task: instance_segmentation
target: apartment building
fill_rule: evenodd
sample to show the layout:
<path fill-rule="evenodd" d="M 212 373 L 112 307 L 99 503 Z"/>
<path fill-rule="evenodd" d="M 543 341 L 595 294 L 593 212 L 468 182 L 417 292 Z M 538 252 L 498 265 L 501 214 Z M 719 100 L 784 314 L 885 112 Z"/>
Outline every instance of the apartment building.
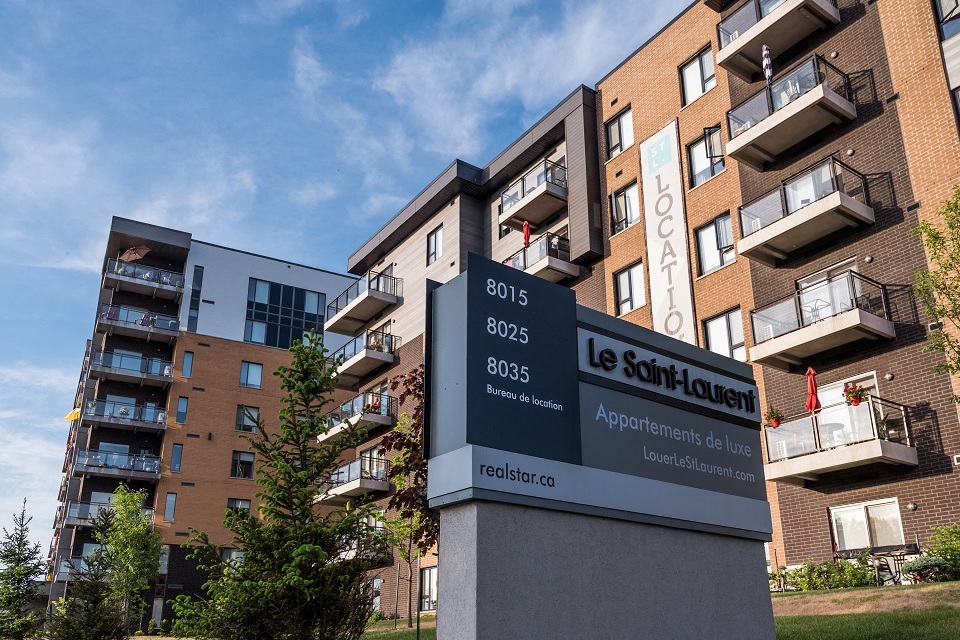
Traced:
<path fill-rule="evenodd" d="M 360 420 L 373 424 L 368 439 L 345 462 L 342 473 L 346 483 L 328 493 L 322 501 L 340 505 L 352 496 L 365 495 L 385 511 L 393 488 L 386 482 L 387 462 L 379 445 L 389 426 L 395 424 L 397 412 L 409 411 L 387 393 L 389 378 L 417 368 L 423 361 L 427 280 L 444 283 L 466 270 L 471 252 L 575 289 L 580 303 L 599 309 L 606 308 L 606 293 L 595 265 L 604 253 L 595 92 L 582 85 L 482 169 L 457 159 L 350 257 L 347 270 L 361 278 L 327 307 L 325 330 L 356 335 L 340 371 L 343 384 L 359 394 L 345 405 L 338 419 Z M 398 558 L 374 579 L 380 605 L 385 614 L 407 617 L 408 588 L 422 595 L 418 610 L 429 611 L 437 607 L 437 550 L 420 557 L 411 579 L 406 565 Z M 336 437 L 337 429 L 332 429 L 327 437 Z"/>
<path fill-rule="evenodd" d="M 188 233 L 115 217 L 108 237 L 99 299 L 76 394 L 79 417 L 71 423 L 51 549 L 51 602 L 62 595 L 70 578 L 69 561 L 79 564 L 95 543 L 89 525 L 120 482 L 148 493 L 144 509 L 152 513 L 167 549 L 152 598 L 154 620 L 173 617 L 166 600 L 197 592 L 205 577 L 197 572 L 180 545 L 189 538 L 188 526 L 208 532 L 213 542 L 230 547 L 233 537 L 222 525 L 225 509 L 256 509 L 254 469 L 257 462 L 240 435 L 254 430 L 250 414 L 275 422 L 282 392 L 272 372 L 289 361 L 288 347 L 310 328 L 322 333 L 327 301 L 354 282 L 356 278 L 197 241 Z M 339 349 L 347 338 L 326 332 L 326 346 Z"/>

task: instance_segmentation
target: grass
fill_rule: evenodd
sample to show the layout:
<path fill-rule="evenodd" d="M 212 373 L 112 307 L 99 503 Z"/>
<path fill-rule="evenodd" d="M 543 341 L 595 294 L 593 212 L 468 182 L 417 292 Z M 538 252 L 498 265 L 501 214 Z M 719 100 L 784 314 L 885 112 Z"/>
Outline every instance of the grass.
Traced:
<path fill-rule="evenodd" d="M 397 620 L 397 630 L 394 632 L 394 620 L 383 620 L 369 625 L 361 639 L 366 640 L 413 640 L 417 639 L 416 628 L 408 629 L 406 625 L 406 620 Z M 420 640 L 436 640 L 436 620 L 434 616 L 421 618 Z"/>
<path fill-rule="evenodd" d="M 903 611 L 882 613 L 797 616 L 784 616 L 775 618 L 776 640 L 891 640 L 895 639 L 914 640 L 955 640 L 960 634 L 960 609 L 929 609 L 920 611 Z"/>

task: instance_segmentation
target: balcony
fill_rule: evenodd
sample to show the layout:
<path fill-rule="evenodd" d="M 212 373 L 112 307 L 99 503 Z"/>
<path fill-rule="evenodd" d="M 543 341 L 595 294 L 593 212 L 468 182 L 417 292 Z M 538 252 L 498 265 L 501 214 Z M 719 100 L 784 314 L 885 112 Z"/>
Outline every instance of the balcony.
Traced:
<path fill-rule="evenodd" d="M 56 582 L 66 582 L 70 580 L 72 575 L 79 571 L 86 569 L 86 563 L 84 557 L 77 556 L 67 559 L 65 558 L 61 559 L 54 578 Z"/>
<path fill-rule="evenodd" d="M 367 276 L 357 281 L 327 306 L 324 331 L 345 334 L 353 334 L 385 309 L 398 303 L 402 297 L 402 279 L 371 271 Z"/>
<path fill-rule="evenodd" d="M 74 475 L 78 476 L 82 475 L 147 480 L 156 480 L 160 478 L 161 461 L 158 456 L 146 454 L 137 455 L 95 450 L 80 450 L 74 468 Z"/>
<path fill-rule="evenodd" d="M 106 510 L 110 510 L 112 506 L 108 503 L 82 502 L 76 502 L 70 501 L 67 506 L 66 517 L 64 522 L 64 526 L 69 527 L 84 527 L 91 526 L 94 519 L 98 516 L 101 509 Z M 154 512 L 153 509 L 143 508 L 140 512 L 152 521 Z"/>
<path fill-rule="evenodd" d="M 136 405 L 103 400 L 87 400 L 84 405 L 82 420 L 89 425 L 126 429 L 158 432 L 166 430 L 166 410 L 162 408 Z"/>
<path fill-rule="evenodd" d="M 872 340 L 895 337 L 894 325 L 890 318 L 886 292 L 883 285 L 853 271 L 846 271 L 805 287 L 796 293 L 750 312 L 755 346 L 750 349 L 750 360 L 755 363 L 789 370 L 790 365 L 801 365 L 804 359 L 833 350 L 865 338 Z"/>
<path fill-rule="evenodd" d="M 547 232 L 534 240 L 528 245 L 509 258 L 503 261 L 503 264 L 553 282 L 558 282 L 564 279 L 581 275 L 579 266 L 570 262 L 569 240 Z"/>
<path fill-rule="evenodd" d="M 844 403 L 828 406 L 815 414 L 808 414 L 786 421 L 776 428 L 764 428 L 764 437 L 768 462 L 765 466 L 766 480 L 797 484 L 818 480 L 821 474 L 878 463 L 913 466 L 918 464 L 917 450 L 912 444 L 906 407 L 869 395 L 866 400 L 855 406 Z"/>
<path fill-rule="evenodd" d="M 176 317 L 157 313 L 151 311 L 123 306 L 103 304 L 96 323 L 96 333 L 102 333 L 123 335 L 147 339 L 160 338 L 171 343 L 177 336 L 179 328 L 179 321 Z"/>
<path fill-rule="evenodd" d="M 742 238 L 737 244 L 737 254 L 774 266 L 778 260 L 786 260 L 795 251 L 819 239 L 841 230 L 875 223 L 874 210 L 867 203 L 865 180 L 863 176 L 834 158 L 828 158 L 784 181 L 780 187 L 738 208 Z"/>
<path fill-rule="evenodd" d="M 401 341 L 400 337 L 379 331 L 366 331 L 330 355 L 329 359 L 333 362 L 339 362 L 338 372 L 341 377 L 337 388 L 355 388 L 359 383 L 360 378 L 385 364 L 393 364 L 396 359 L 394 352 L 399 348 Z"/>
<path fill-rule="evenodd" d="M 341 467 L 331 474 L 330 481 L 320 488 L 326 491 L 319 497 L 320 502 L 330 504 L 344 504 L 352 499 L 372 493 L 388 493 L 391 489 L 391 485 L 388 479 L 390 464 L 387 460 L 369 456 L 360 458 L 348 464 Z"/>
<path fill-rule="evenodd" d="M 522 229 L 524 222 L 528 222 L 533 228 L 549 219 L 567 205 L 567 191 L 566 168 L 548 160 L 544 160 L 502 192 L 499 224 L 516 229 Z"/>
<path fill-rule="evenodd" d="M 172 362 L 157 358 L 146 357 L 136 354 L 118 353 L 96 349 L 92 352 L 90 362 L 89 377 L 109 380 L 113 380 L 150 386 L 165 387 L 172 381 Z"/>
<path fill-rule="evenodd" d="M 778 155 L 830 125 L 853 119 L 857 116 L 855 105 L 851 101 L 852 96 L 848 77 L 818 55 L 814 55 L 781 75 L 768 86 L 727 113 L 728 129 L 731 139 L 727 146 L 727 155 L 759 171 L 763 171 L 766 163 L 775 161 Z"/>
<path fill-rule="evenodd" d="M 762 45 L 768 45 L 775 56 L 785 52 L 818 30 L 839 24 L 840 16 L 835 0 L 750 0 L 719 23 L 717 28 L 720 47 L 716 60 L 717 65 L 749 82 L 762 75 Z"/>
<path fill-rule="evenodd" d="M 125 262 L 118 259 L 109 259 L 104 274 L 104 288 L 133 292 L 164 299 L 179 300 L 182 294 L 184 285 L 184 274 L 131 262 Z"/>
<path fill-rule="evenodd" d="M 340 435 L 349 427 L 358 424 L 371 430 L 381 427 L 392 427 L 395 423 L 398 411 L 398 400 L 383 393 L 366 392 L 351 399 L 325 415 L 327 428 L 327 432 L 318 437 L 318 442 L 331 442 Z"/>

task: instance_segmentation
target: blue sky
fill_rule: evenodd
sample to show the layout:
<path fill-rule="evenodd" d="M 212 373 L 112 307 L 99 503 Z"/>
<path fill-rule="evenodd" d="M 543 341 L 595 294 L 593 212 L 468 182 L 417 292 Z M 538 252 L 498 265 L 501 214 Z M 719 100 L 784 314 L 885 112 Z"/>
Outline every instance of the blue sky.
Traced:
<path fill-rule="evenodd" d="M 96 307 L 104 245 L 111 216 L 120 215 L 191 232 L 195 238 L 338 271 L 345 270 L 347 256 L 456 157 L 481 166 L 580 84 L 593 85 L 687 4 L 652 0 L 575 2 L 560 0 L 303 0 L 47 2 L 43 0 L 0 0 L 0 300 L 0 525 L 8 527 L 23 497 L 27 497 L 34 539 L 48 547 L 68 427 L 62 418 L 70 409 Z"/>

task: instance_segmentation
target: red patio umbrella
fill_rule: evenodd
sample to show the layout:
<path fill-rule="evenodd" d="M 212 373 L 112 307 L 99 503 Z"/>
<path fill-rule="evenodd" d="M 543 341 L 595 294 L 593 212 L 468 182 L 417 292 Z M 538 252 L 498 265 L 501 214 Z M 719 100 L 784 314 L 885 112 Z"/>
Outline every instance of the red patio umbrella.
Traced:
<path fill-rule="evenodd" d="M 139 260 L 145 256 L 150 250 L 150 248 L 142 245 L 134 247 L 132 247 L 126 250 L 123 254 L 119 256 L 119 260 L 126 262 Z"/>
<path fill-rule="evenodd" d="M 523 226 L 523 231 L 524 247 L 528 246 L 530 241 L 530 226 L 528 221 L 524 221 Z"/>
<path fill-rule="evenodd" d="M 808 381 L 807 387 L 808 395 L 806 400 L 805 407 L 808 411 L 813 412 L 818 411 L 822 406 L 817 394 L 816 373 L 812 367 L 808 367 L 806 374 Z"/>

